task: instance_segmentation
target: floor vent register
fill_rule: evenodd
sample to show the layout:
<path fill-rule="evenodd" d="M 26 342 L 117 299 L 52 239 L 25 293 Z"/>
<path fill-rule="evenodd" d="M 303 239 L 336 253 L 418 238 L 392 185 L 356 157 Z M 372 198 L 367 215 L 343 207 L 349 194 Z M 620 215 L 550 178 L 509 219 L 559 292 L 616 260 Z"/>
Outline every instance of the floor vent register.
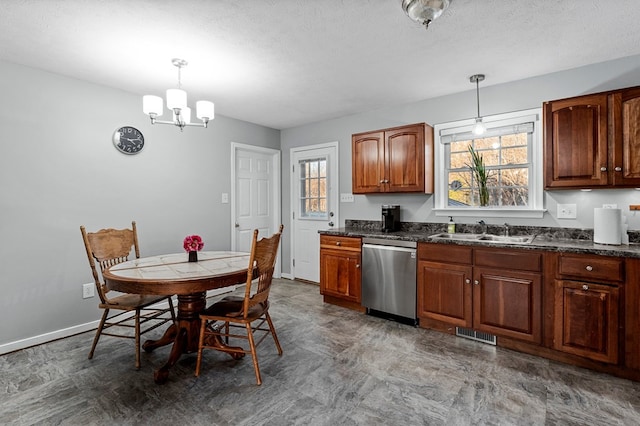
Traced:
<path fill-rule="evenodd" d="M 472 329 L 466 328 L 456 327 L 456 336 L 462 337 L 473 340 L 493 345 L 496 345 L 496 336 L 488 333 L 476 331 Z"/>

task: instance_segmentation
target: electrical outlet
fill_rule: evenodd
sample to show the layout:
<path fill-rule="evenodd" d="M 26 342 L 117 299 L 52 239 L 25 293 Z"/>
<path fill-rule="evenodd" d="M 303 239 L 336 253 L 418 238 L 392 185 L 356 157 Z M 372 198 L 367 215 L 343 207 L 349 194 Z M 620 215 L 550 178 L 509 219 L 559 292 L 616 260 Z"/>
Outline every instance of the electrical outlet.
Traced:
<path fill-rule="evenodd" d="M 602 208 L 614 209 L 618 208 L 617 205 L 618 204 L 604 204 L 603 203 Z"/>
<path fill-rule="evenodd" d="M 354 201 L 354 195 L 351 193 L 341 193 L 340 196 L 340 202 L 346 202 L 353 203 Z"/>
<path fill-rule="evenodd" d="M 83 299 L 94 297 L 94 283 L 86 283 L 88 284 L 83 284 Z"/>
<path fill-rule="evenodd" d="M 227 193 L 222 193 L 221 198 L 221 203 L 225 204 L 229 203 L 229 194 Z"/>
<path fill-rule="evenodd" d="M 576 204 L 557 204 L 557 219 L 577 219 L 577 213 Z"/>

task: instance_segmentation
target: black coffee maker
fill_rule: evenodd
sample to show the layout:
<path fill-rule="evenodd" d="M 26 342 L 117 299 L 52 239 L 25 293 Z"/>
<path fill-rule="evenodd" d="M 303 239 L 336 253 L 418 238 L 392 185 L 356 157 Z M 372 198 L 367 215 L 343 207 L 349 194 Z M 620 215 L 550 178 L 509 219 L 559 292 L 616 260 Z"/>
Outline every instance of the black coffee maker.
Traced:
<path fill-rule="evenodd" d="M 400 205 L 382 205 L 382 232 L 394 232 L 400 229 Z"/>

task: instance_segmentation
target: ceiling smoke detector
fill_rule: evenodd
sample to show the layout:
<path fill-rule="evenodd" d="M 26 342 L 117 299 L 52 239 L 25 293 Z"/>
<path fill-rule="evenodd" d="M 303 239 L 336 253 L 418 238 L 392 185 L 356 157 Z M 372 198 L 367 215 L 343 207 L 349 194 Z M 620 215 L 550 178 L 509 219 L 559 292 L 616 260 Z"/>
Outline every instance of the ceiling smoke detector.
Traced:
<path fill-rule="evenodd" d="M 431 22 L 437 18 L 446 10 L 450 3 L 450 0 L 402 0 L 402 8 L 409 18 L 423 25 L 427 28 Z"/>

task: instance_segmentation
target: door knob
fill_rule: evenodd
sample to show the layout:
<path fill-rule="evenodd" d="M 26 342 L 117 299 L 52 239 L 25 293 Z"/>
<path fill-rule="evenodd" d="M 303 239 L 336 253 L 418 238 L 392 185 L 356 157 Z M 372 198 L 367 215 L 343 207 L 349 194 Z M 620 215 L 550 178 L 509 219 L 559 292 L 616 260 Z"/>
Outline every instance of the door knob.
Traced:
<path fill-rule="evenodd" d="M 334 224 L 333 222 L 329 222 L 328 224 L 331 228 L 332 226 L 333 228 Z"/>
<path fill-rule="evenodd" d="M 235 225 L 236 228 L 240 228 L 238 227 L 240 226 L 238 222 L 236 222 Z"/>

